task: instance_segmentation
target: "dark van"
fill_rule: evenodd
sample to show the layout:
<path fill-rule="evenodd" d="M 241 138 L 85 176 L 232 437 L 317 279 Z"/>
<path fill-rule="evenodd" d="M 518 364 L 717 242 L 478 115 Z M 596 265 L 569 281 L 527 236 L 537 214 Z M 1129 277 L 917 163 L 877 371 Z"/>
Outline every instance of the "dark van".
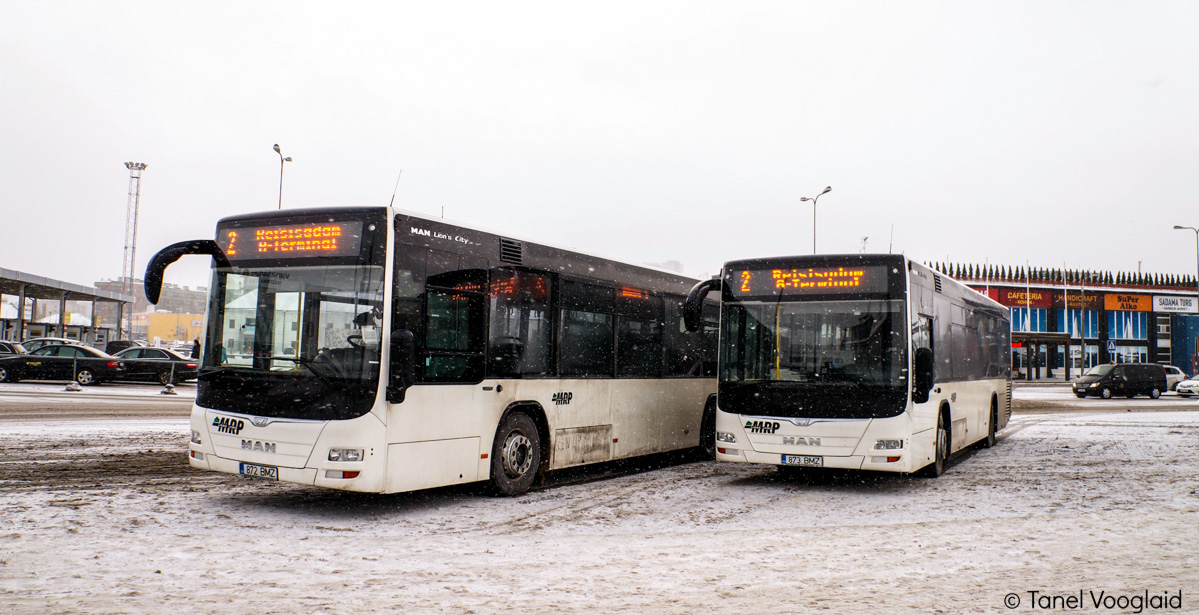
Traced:
<path fill-rule="evenodd" d="M 1123 395 L 1131 398 L 1139 394 L 1144 394 L 1156 400 L 1168 388 L 1165 371 L 1163 365 L 1147 363 L 1148 364 L 1113 364 L 1096 366 L 1073 382 L 1074 394 L 1080 398 L 1092 395 L 1107 399 L 1115 395 Z"/>

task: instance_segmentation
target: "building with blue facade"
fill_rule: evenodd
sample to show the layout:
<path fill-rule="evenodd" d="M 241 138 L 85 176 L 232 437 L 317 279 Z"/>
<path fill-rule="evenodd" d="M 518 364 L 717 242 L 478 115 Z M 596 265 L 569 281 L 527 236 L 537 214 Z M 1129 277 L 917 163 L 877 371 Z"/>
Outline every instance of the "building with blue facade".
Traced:
<path fill-rule="evenodd" d="M 966 284 L 1008 307 L 1012 311 L 1013 367 L 1023 377 L 1070 378 L 1095 365 L 1116 362 L 1152 362 L 1176 366 L 1191 375 L 1199 371 L 1199 290 L 1194 277 L 1156 274 L 1103 272 L 931 263 L 931 267 Z"/>

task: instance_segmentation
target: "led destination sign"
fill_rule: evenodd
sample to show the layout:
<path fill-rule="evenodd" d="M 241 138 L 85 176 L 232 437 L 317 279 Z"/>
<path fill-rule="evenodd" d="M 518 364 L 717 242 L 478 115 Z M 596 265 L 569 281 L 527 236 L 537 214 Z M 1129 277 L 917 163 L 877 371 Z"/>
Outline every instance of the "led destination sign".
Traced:
<path fill-rule="evenodd" d="M 237 260 L 272 258 L 291 258 L 315 256 L 358 256 L 361 245 L 362 221 L 346 221 L 342 222 L 318 222 L 295 225 L 281 225 L 223 228 L 218 231 L 218 243 L 230 259 Z"/>
<path fill-rule="evenodd" d="M 822 294 L 879 293 L 887 290 L 887 267 L 882 265 L 855 267 L 795 268 L 772 268 L 731 270 L 728 277 L 729 287 L 734 296 L 797 296 Z"/>

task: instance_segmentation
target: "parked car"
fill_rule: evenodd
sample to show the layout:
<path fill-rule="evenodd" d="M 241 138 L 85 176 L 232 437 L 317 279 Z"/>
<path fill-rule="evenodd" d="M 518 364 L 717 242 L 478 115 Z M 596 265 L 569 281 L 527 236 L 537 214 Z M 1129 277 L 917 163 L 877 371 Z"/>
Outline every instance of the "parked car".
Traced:
<path fill-rule="evenodd" d="M 144 346 L 144 344 L 131 340 L 112 340 L 107 342 L 104 351 L 115 356 L 119 351 L 136 346 Z"/>
<path fill-rule="evenodd" d="M 30 353 L 44 346 L 56 344 L 85 345 L 80 340 L 60 337 L 37 337 L 25 340 L 21 343 L 25 348 Z"/>
<path fill-rule="evenodd" d="M 1115 395 L 1124 395 L 1130 398 L 1142 393 L 1156 400 L 1167 389 L 1165 368 L 1161 364 L 1146 363 L 1144 364 L 1112 364 L 1096 366 L 1073 382 L 1073 388 L 1075 395 L 1080 398 L 1093 395 L 1108 399 Z"/>
<path fill-rule="evenodd" d="M 1171 365 L 1166 365 L 1164 368 L 1166 373 L 1168 390 L 1176 390 L 1177 385 L 1189 377 L 1180 369 Z"/>
<path fill-rule="evenodd" d="M 1189 397 L 1193 395 L 1199 395 L 1199 378 L 1190 378 L 1179 383 L 1175 389 L 1178 395 L 1182 397 Z"/>
<path fill-rule="evenodd" d="M 28 351 L 20 344 L 16 342 L 6 341 L 0 340 L 0 356 L 3 356 L 15 354 L 26 354 Z"/>
<path fill-rule="evenodd" d="M 71 344 L 52 344 L 43 346 L 27 354 L 8 355 L 0 358 L 0 382 L 14 382 L 20 379 L 39 380 L 74 380 L 83 385 L 91 385 L 118 378 L 122 370 L 121 361 L 115 357 L 94 348 Z"/>
<path fill-rule="evenodd" d="M 198 376 L 198 360 L 189 358 L 171 350 L 149 347 L 131 347 L 116 353 L 115 357 L 122 361 L 124 368 L 119 380 L 156 381 L 166 385 L 194 379 Z"/>

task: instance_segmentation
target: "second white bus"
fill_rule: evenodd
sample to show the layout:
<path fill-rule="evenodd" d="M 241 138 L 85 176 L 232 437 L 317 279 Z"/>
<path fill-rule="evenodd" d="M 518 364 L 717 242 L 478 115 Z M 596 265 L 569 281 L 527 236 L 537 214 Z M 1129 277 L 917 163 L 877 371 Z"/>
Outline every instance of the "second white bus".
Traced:
<path fill-rule="evenodd" d="M 950 455 L 976 443 L 994 444 L 997 431 L 1006 426 L 1011 412 L 1010 347 L 1010 315 L 1004 307 L 980 293 L 902 255 L 797 256 L 726 262 L 722 276 L 696 285 L 688 298 L 688 326 L 699 326 L 702 301 L 710 290 L 721 291 L 716 459 L 793 467 L 826 467 L 940 475 Z"/>

